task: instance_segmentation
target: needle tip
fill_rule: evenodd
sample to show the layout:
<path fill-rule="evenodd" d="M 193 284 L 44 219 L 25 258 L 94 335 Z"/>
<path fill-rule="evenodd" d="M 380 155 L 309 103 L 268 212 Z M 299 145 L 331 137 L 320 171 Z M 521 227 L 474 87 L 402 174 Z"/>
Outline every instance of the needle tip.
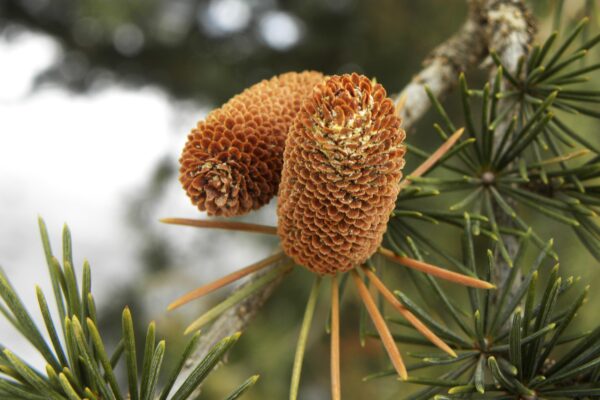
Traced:
<path fill-rule="evenodd" d="M 191 333 L 196 330 L 194 324 L 193 324 L 189 326 L 185 329 L 184 334 L 185 335 L 187 335 Z"/>

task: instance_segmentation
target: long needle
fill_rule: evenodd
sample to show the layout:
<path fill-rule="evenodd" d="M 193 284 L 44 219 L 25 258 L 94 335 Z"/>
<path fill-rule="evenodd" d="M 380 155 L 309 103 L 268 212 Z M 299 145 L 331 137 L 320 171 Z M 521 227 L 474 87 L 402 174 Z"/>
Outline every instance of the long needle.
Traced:
<path fill-rule="evenodd" d="M 406 380 L 408 377 L 407 371 L 401 355 L 387 326 L 368 290 L 355 268 L 351 272 L 352 277 L 358 290 L 360 296 L 377 330 L 390 359 L 395 369 L 402 380 Z"/>
<path fill-rule="evenodd" d="M 282 266 L 278 266 L 266 272 L 262 275 L 244 285 L 241 286 L 234 291 L 223 301 L 204 313 L 187 327 L 183 334 L 190 333 L 199 329 L 205 325 L 211 322 L 235 305 L 243 301 L 258 291 L 262 288 L 275 280 L 280 278 L 289 272 L 295 265 L 291 262 L 287 263 L 282 263 Z"/>
<path fill-rule="evenodd" d="M 164 218 L 159 221 L 168 224 L 187 226 L 193 227 L 206 228 L 240 231 L 265 234 L 276 235 L 277 233 L 277 228 L 275 227 L 256 224 L 246 223 L 233 221 L 211 220 L 204 220 L 180 218 Z"/>
<path fill-rule="evenodd" d="M 252 273 L 262 269 L 274 263 L 284 257 L 284 252 L 278 252 L 278 253 L 251 265 L 241 269 L 205 285 L 191 291 L 172 302 L 168 307 L 169 311 L 179 307 L 216 290 L 220 289 L 220 288 L 238 280 Z"/>
<path fill-rule="evenodd" d="M 442 350 L 453 357 L 457 357 L 456 353 L 441 339 L 417 318 L 414 314 L 404 307 L 392 293 L 377 276 L 371 270 L 364 266 L 363 265 L 363 270 L 369 279 L 375 286 L 387 301 L 410 323 L 425 337 Z"/>
<path fill-rule="evenodd" d="M 417 260 L 407 257 L 397 255 L 391 251 L 380 246 L 378 252 L 391 260 L 408 267 L 428 274 L 439 278 L 460 284 L 466 286 L 484 289 L 495 289 L 496 286 L 488 282 L 462 274 L 451 271 Z"/>
<path fill-rule="evenodd" d="M 331 361 L 331 380 L 332 400 L 341 400 L 341 389 L 340 366 L 340 330 L 339 323 L 340 325 L 339 316 L 339 290 L 337 277 L 335 274 L 332 278 L 331 287 L 331 356 L 330 354 Z"/>
<path fill-rule="evenodd" d="M 299 385 L 303 360 L 307 341 L 309 332 L 317 302 L 320 284 L 322 279 L 320 276 L 316 276 L 315 280 L 312 287 L 306 307 L 297 345 L 294 361 L 290 389 L 289 400 L 296 400 L 298 396 Z"/>
<path fill-rule="evenodd" d="M 416 168 L 413 172 L 408 175 L 409 177 L 400 183 L 400 187 L 401 189 L 410 184 L 410 177 L 415 177 L 419 177 L 426 173 L 443 155 L 447 153 L 450 149 L 458 140 L 464 132 L 464 128 L 460 128 L 445 141 L 434 153 Z"/>

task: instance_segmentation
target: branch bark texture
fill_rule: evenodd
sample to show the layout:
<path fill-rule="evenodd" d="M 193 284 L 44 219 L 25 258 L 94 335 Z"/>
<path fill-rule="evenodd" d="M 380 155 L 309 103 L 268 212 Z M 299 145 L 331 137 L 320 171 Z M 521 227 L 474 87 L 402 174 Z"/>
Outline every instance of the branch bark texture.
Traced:
<path fill-rule="evenodd" d="M 405 129 L 409 130 L 432 106 L 424 89 L 426 85 L 437 98 L 443 98 L 456 84 L 460 73 L 483 62 L 488 55 L 490 49 L 497 51 L 510 71 L 516 70 L 519 58 L 527 52 L 528 45 L 532 37 L 533 27 L 531 17 L 522 0 L 470 0 L 468 16 L 458 32 L 434 49 L 423 63 L 424 67 L 400 93 L 397 99 L 406 98 L 405 106 L 400 113 Z"/>
<path fill-rule="evenodd" d="M 526 58 L 529 52 L 530 44 L 533 39 L 535 28 L 533 18 L 522 1 L 513 0 L 506 2 L 496 1 L 497 5 L 488 15 L 488 22 L 486 35 L 488 39 L 488 46 L 497 53 L 504 67 L 515 77 L 519 72 L 519 63 Z M 495 256 L 496 265 L 494 278 L 501 288 L 509 284 L 508 279 L 511 268 L 497 250 Z M 517 238 L 512 235 L 503 235 L 503 240 L 510 258 L 514 259 L 519 247 Z M 494 212 L 495 219 L 499 225 L 511 227 L 515 227 L 514 220 L 496 206 Z M 498 143 L 506 132 L 513 114 L 508 114 L 495 131 L 494 141 Z M 518 270 L 509 297 L 513 297 L 522 279 L 522 271 Z M 492 82 L 496 72 L 494 68 L 489 76 Z M 514 208 L 515 204 L 512 199 L 508 200 Z M 503 107 L 503 100 L 498 104 Z M 494 295 L 498 296 L 498 290 Z M 495 302 L 499 300 L 495 298 Z"/>

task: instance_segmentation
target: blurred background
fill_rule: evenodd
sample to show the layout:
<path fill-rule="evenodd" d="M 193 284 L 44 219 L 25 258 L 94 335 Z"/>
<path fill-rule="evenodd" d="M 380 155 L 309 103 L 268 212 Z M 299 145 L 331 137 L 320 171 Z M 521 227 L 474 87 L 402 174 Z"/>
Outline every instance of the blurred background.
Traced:
<path fill-rule="evenodd" d="M 95 296 L 99 304 L 104 333 L 118 332 L 122 307 L 128 303 L 141 326 L 156 319 L 160 336 L 166 337 L 171 351 L 184 345 L 183 329 L 196 315 L 224 297 L 223 291 L 174 313 L 164 311 L 170 300 L 200 284 L 247 265 L 273 252 L 275 239 L 218 231 L 201 231 L 158 224 L 159 217 L 173 216 L 197 218 L 203 216 L 190 204 L 177 180 L 177 159 L 190 129 L 212 109 L 255 82 L 285 71 L 311 69 L 332 73 L 359 72 L 376 78 L 394 95 L 411 79 L 430 50 L 458 29 L 467 12 L 465 0 L 381 0 L 376 2 L 364 0 L 0 0 L 0 263 L 35 314 L 34 282 L 50 290 L 37 227 L 37 215 L 45 217 L 57 254 L 63 221 L 68 223 L 73 233 L 75 254 L 80 265 L 86 257 L 92 266 Z M 278 399 L 286 397 L 297 336 L 311 277 L 306 271 L 296 271 L 284 283 L 235 347 L 227 367 L 219 369 L 204 387 L 204 399 L 220 399 L 253 373 L 261 373 L 261 380 L 245 399 Z M 342 373 L 346 399 L 391 398 L 412 388 L 390 378 L 359 384 L 363 376 L 387 367 L 379 345 L 372 341 L 362 350 L 357 337 L 358 309 L 350 296 L 345 296 L 343 313 Z M 328 306 L 323 301 L 313 326 L 303 372 L 301 399 L 328 399 L 329 381 L 328 336 L 323 333 Z M 600 269 L 565 227 L 549 225 L 543 231 L 562 240 L 563 274 L 581 275 L 584 281 L 599 283 Z M 34 351 L 1 319 L 1 341 L 35 363 L 40 361 Z M 550 30 L 552 9 L 558 1 L 540 0 L 533 3 L 542 37 Z M 430 140 L 432 112 L 411 132 L 409 140 L 427 149 L 438 145 Z M 273 203 L 243 219 L 248 221 L 277 224 Z M 581 16 L 584 0 L 571 0 L 565 8 L 565 23 Z M 579 128 L 584 132 L 599 131 L 598 122 L 582 121 Z M 476 72 L 469 76 L 472 84 L 484 78 Z M 398 286 L 410 290 L 405 283 L 400 272 Z M 450 110 L 457 98 L 447 100 Z M 600 301 L 595 293 L 589 301 Z"/>

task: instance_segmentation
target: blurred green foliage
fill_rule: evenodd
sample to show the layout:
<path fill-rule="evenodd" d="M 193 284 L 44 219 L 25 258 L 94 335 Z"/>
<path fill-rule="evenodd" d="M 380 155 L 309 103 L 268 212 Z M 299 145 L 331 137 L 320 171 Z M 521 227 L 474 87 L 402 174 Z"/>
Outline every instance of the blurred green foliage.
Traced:
<path fill-rule="evenodd" d="M 360 72 L 374 76 L 388 88 L 397 91 L 416 69 L 427 52 L 444 38 L 453 33 L 461 23 L 466 10 L 465 1 L 453 0 L 442 3 L 434 1 L 400 1 L 384 0 L 375 2 L 354 0 L 259 1 L 153 0 L 148 1 L 86 0 L 75 2 L 66 0 L 30 1 L 10 0 L 0 4 L 0 12 L 11 24 L 4 24 L 5 33 L 15 24 L 48 34 L 58 40 L 65 50 L 63 57 L 40 77 L 40 82 L 54 81 L 76 90 L 87 90 L 99 79 L 105 78 L 108 70 L 121 84 L 157 84 L 175 97 L 214 101 L 220 103 L 259 80 L 289 70 L 316 69 L 327 73 Z M 272 12 L 284 12 L 293 18 L 301 32 L 298 42 L 284 51 L 271 47 L 261 34 L 261 25 Z M 218 3 L 227 3 L 222 19 L 240 21 L 241 28 L 220 33 L 207 19 L 214 14 L 219 15 Z"/>

